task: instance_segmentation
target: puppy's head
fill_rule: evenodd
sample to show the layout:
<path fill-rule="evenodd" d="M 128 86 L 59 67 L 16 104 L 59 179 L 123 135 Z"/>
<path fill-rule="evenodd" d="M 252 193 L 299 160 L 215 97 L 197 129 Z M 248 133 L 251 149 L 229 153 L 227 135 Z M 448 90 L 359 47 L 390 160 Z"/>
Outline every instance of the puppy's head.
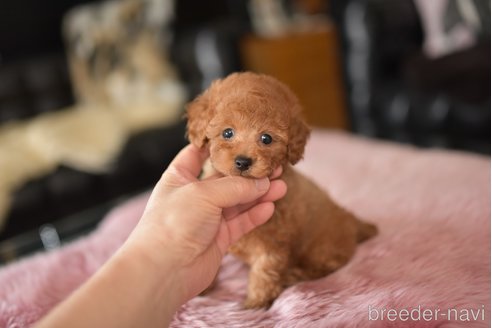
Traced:
<path fill-rule="evenodd" d="M 188 137 L 191 143 L 199 147 L 209 147 L 211 163 L 216 170 L 225 175 L 240 175 L 248 177 L 260 178 L 270 175 L 277 166 L 289 163 L 294 164 L 301 159 L 309 133 L 309 129 L 301 116 L 301 107 L 295 95 L 283 84 L 272 77 L 250 73 L 235 73 L 222 80 L 217 80 L 202 94 L 187 106 L 188 128 Z"/>

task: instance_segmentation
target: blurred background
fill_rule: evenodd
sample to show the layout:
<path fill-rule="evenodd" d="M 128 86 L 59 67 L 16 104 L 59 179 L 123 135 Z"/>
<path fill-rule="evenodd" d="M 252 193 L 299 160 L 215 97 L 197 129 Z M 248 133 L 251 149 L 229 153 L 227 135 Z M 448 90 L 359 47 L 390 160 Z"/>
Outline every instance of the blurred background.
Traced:
<path fill-rule="evenodd" d="M 306 119 L 314 127 L 346 130 L 354 133 L 429 148 L 445 148 L 490 155 L 490 0 L 183 0 L 123 0 L 101 1 L 67 0 L 5 0 L 0 3 L 0 264 L 37 250 L 54 248 L 93 229 L 110 208 L 125 199 L 152 187 L 175 154 L 185 145 L 185 123 L 182 118 L 186 104 L 216 79 L 235 71 L 249 70 L 273 75 L 290 86 L 304 106 Z"/>

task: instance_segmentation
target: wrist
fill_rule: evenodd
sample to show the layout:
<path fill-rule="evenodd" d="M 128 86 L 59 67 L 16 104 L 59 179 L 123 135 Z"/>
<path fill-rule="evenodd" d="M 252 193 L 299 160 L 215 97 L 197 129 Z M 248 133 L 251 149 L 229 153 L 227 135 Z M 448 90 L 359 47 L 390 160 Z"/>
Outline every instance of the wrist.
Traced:
<path fill-rule="evenodd" d="M 185 284 L 180 273 L 180 268 L 169 249 L 164 249 L 147 241 L 143 242 L 137 239 L 129 239 L 123 246 L 120 252 L 122 266 L 130 266 L 139 272 L 141 276 L 142 282 L 152 295 L 151 297 L 158 303 L 155 304 L 161 304 L 166 307 L 173 313 L 186 301 L 186 293 Z"/>
<path fill-rule="evenodd" d="M 95 275 L 56 308 L 40 323 L 40 327 L 92 327 L 96 326 L 107 327 L 147 327 L 168 326 L 176 312 L 184 301 L 183 282 L 173 267 L 173 263 L 163 260 L 157 263 L 153 256 L 149 256 L 148 251 L 138 243 L 138 239 L 129 239 L 108 262 L 101 267 Z"/>

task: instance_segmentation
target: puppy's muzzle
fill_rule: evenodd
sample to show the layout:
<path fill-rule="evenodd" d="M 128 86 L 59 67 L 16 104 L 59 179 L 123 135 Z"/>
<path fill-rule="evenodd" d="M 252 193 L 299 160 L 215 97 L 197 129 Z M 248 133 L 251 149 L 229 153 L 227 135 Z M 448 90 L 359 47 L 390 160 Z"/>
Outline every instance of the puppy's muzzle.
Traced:
<path fill-rule="evenodd" d="M 235 159 L 235 166 L 238 170 L 242 172 L 248 170 L 252 164 L 252 159 L 244 156 L 237 156 Z"/>

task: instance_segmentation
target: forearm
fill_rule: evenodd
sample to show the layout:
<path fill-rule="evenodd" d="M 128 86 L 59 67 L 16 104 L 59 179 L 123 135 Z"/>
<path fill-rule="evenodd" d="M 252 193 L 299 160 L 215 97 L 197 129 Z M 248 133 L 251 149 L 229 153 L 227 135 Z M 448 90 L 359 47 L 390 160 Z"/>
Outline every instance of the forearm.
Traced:
<path fill-rule="evenodd" d="M 40 322 L 39 327 L 164 327 L 171 321 L 175 312 L 183 300 L 180 278 L 174 270 L 173 263 L 165 260 L 165 250 L 163 250 L 163 262 L 156 263 L 136 245 L 131 243 L 123 246 L 100 271 L 44 319 Z"/>

